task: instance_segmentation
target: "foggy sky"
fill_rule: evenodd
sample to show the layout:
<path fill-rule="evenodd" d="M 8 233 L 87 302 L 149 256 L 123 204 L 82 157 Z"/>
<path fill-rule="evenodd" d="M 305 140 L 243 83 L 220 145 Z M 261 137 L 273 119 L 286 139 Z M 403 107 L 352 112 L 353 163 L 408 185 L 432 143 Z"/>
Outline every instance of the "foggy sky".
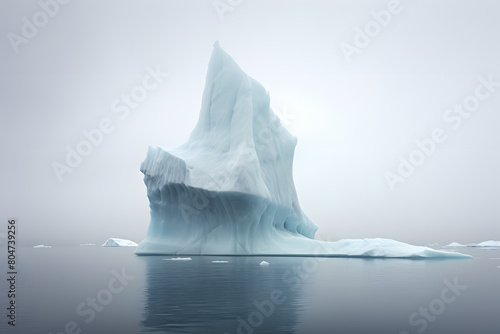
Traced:
<path fill-rule="evenodd" d="M 341 46 L 355 46 L 358 29 L 378 29 L 373 12 L 378 13 L 396 5 L 390 1 L 74 1 L 52 7 L 46 23 L 38 1 L 0 1 L 1 233 L 6 233 L 6 218 L 18 217 L 19 239 L 26 247 L 41 243 L 57 246 L 90 242 L 100 244 L 111 236 L 141 242 L 149 224 L 148 198 L 139 168 L 149 145 L 175 147 L 185 142 L 197 121 L 207 66 L 214 42 L 217 41 L 246 72 L 270 91 L 271 105 L 291 133 L 298 137 L 293 174 L 301 207 L 319 225 L 317 239 L 383 237 L 416 244 L 500 240 L 500 178 L 499 126 L 500 86 L 490 95 L 487 87 L 479 88 L 482 97 L 473 111 L 459 114 L 447 110 L 468 101 L 472 103 L 482 79 L 500 82 L 499 4 L 495 1 L 403 1 L 378 30 L 372 30 L 368 46 L 359 47 L 347 58 Z M 108 132 L 79 165 L 63 175 L 61 183 L 53 169 L 54 162 L 65 164 L 68 146 L 73 149 L 85 139 L 84 131 L 98 128 L 109 119 Z M 386 180 L 386 172 L 398 173 L 401 156 L 406 159 L 439 128 L 444 139 L 393 191 Z M 122 98 L 146 81 L 148 95 L 126 113 Z M 32 23 L 37 18 L 42 25 L 35 34 L 13 48 L 12 33 L 22 37 L 23 17 Z M 157 81 L 145 79 L 151 69 L 158 69 L 169 74 Z M 213 4 L 224 3 L 226 11 L 218 13 Z"/>

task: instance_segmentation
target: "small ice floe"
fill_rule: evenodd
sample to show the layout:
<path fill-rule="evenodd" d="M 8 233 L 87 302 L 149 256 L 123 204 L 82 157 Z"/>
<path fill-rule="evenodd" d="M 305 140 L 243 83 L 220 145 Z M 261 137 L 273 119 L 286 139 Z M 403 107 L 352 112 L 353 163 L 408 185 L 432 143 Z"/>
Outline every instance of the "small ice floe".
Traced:
<path fill-rule="evenodd" d="M 80 246 L 94 246 L 97 244 L 89 243 L 83 243 L 85 244 L 80 244 Z"/>
<path fill-rule="evenodd" d="M 139 245 L 138 244 L 130 240 L 125 239 L 113 238 L 108 238 L 105 243 L 102 244 L 102 247 L 136 247 Z"/>
<path fill-rule="evenodd" d="M 269 264 L 269 262 L 263 261 L 260 263 L 260 266 L 268 266 Z"/>
<path fill-rule="evenodd" d="M 52 246 L 50 246 L 41 244 L 39 245 L 33 246 L 33 248 L 52 248 Z"/>
<path fill-rule="evenodd" d="M 456 242 L 453 242 L 443 247 L 450 247 L 448 248 L 457 247 L 465 247 L 467 246 Z"/>
<path fill-rule="evenodd" d="M 178 257 L 176 258 L 172 258 L 164 259 L 162 260 L 178 261 L 184 261 L 193 260 L 189 257 L 181 258 L 182 257 Z"/>
<path fill-rule="evenodd" d="M 215 260 L 210 262 L 214 263 L 228 263 L 228 261 L 222 260 Z"/>
<path fill-rule="evenodd" d="M 487 248 L 491 249 L 492 248 L 500 247 L 500 241 L 488 240 L 490 241 L 486 241 L 476 244 L 468 244 L 467 247 L 472 247 Z"/>

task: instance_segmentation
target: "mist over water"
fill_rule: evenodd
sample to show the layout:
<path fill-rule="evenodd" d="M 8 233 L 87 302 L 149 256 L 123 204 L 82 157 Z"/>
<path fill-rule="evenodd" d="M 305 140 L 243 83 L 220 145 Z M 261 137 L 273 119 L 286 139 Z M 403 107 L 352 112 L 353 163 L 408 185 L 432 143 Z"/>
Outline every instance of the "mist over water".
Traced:
<path fill-rule="evenodd" d="M 18 217 L 25 246 L 40 244 L 67 246 L 89 242 L 100 244 L 111 236 L 140 242 L 146 234 L 149 218 L 147 195 L 140 167 L 150 144 L 173 148 L 185 143 L 198 118 L 208 62 L 215 40 L 230 54 L 246 73 L 260 82 L 269 92 L 272 108 L 297 140 L 293 171 L 295 185 L 302 209 L 319 225 L 318 238 L 331 240 L 380 237 L 416 244 L 461 242 L 469 243 L 498 238 L 500 170 L 497 126 L 499 119 L 500 48 L 495 31 L 500 31 L 499 3 L 492 1 L 443 0 L 433 1 L 387 1 L 314 0 L 232 1 L 229 8 L 214 6 L 227 0 L 175 1 L 150 1 L 110 0 L 105 3 L 71 1 L 52 8 L 53 17 L 45 13 L 38 0 L 0 2 L 2 29 L 0 76 L 0 113 L 2 194 L 1 211 L 8 217 Z M 56 162 L 72 170 L 59 179 L 52 165 Z M 8 37 L 12 33 L 28 40 L 14 48 Z M 385 177 L 387 172 L 399 175 L 393 192 Z M 22 34 L 27 21 L 38 30 L 27 37 Z M 427 143 L 431 138 L 437 147 L 422 149 L 415 143 Z M 347 44 L 360 51 L 347 56 L 343 50 Z M 54 4 L 57 0 L 42 0 Z"/>

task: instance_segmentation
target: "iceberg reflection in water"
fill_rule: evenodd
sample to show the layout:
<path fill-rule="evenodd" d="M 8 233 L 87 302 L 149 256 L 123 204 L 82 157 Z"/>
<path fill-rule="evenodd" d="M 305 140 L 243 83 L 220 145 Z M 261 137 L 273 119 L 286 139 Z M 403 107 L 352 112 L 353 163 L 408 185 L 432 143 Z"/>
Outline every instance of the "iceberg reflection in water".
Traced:
<path fill-rule="evenodd" d="M 290 266 L 286 260 L 278 258 L 267 259 L 273 264 L 264 268 L 259 265 L 263 258 L 238 256 L 230 257 L 192 257 L 192 261 L 164 261 L 162 256 L 139 257 L 146 262 L 146 283 L 144 317 L 141 324 L 143 332 L 188 333 L 237 333 L 240 326 L 240 332 L 249 333 L 253 330 L 286 333 L 292 332 L 298 318 L 292 303 L 300 298 L 300 290 L 282 287 L 282 276 Z M 211 261 L 228 261 L 222 265 Z"/>

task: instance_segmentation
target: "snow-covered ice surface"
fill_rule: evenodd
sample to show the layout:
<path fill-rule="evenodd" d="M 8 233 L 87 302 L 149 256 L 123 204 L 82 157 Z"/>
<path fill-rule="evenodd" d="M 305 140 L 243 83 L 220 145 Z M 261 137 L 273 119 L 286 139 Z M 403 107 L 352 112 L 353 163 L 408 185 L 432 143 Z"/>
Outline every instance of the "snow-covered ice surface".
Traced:
<path fill-rule="evenodd" d="M 124 239 L 114 238 L 108 238 L 105 243 L 102 244 L 102 247 L 136 247 L 138 244 L 132 241 Z"/>
<path fill-rule="evenodd" d="M 270 107 L 270 97 L 263 86 L 243 72 L 230 56 L 216 43 L 209 64 L 198 123 L 185 144 L 175 149 L 165 149 L 161 147 L 149 147 L 146 158 L 141 165 L 150 205 L 151 220 L 146 237 L 136 249 L 136 254 L 201 255 L 264 255 L 393 257 L 424 258 L 431 257 L 454 258 L 468 257 L 462 254 L 435 250 L 430 248 L 415 246 L 387 239 L 353 239 L 328 242 L 313 240 L 318 226 L 301 210 L 293 182 L 292 167 L 295 146 L 297 141 L 282 125 Z"/>
<path fill-rule="evenodd" d="M 32 247 L 34 248 L 52 248 L 52 246 L 51 246 L 40 244 L 41 245 L 36 245 Z"/>

